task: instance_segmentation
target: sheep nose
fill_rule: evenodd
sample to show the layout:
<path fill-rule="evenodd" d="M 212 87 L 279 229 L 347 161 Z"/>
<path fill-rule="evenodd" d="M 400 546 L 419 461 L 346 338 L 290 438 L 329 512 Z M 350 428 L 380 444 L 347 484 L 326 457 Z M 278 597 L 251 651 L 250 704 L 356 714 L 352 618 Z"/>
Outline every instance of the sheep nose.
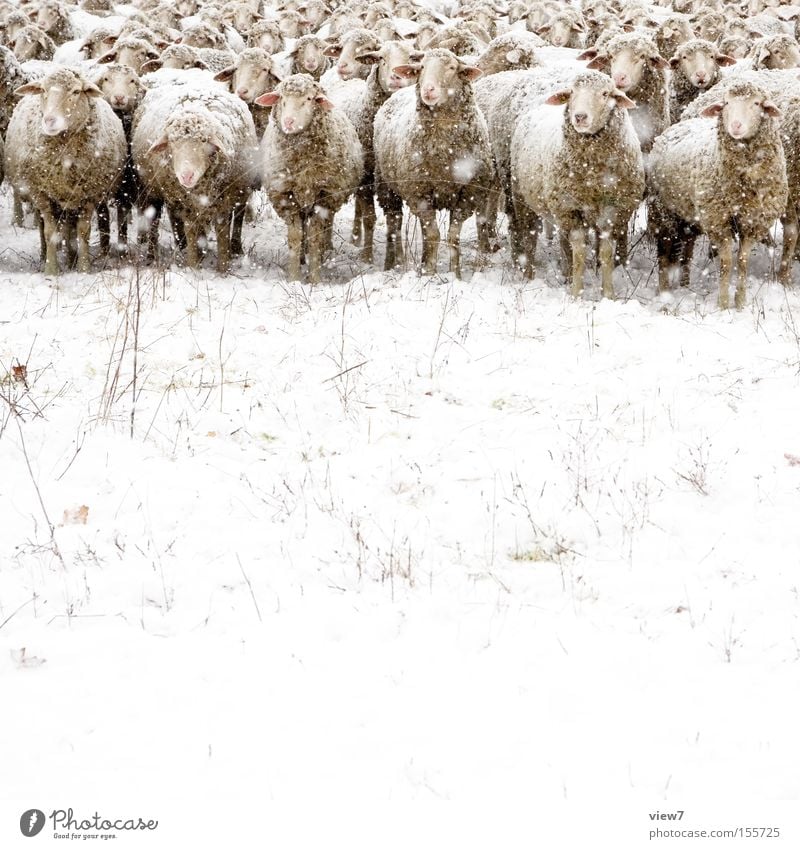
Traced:
<path fill-rule="evenodd" d="M 337 65 L 337 70 L 340 75 L 344 75 L 349 73 L 350 69 L 348 64 L 343 64 L 341 63 Z"/>
<path fill-rule="evenodd" d="M 619 87 L 627 86 L 628 82 L 628 78 L 627 74 L 622 73 L 618 73 L 614 75 L 614 80 L 615 84 Z"/>
<path fill-rule="evenodd" d="M 580 112 L 574 114 L 573 118 L 576 124 L 581 125 L 587 123 L 588 119 L 588 113 Z"/>
<path fill-rule="evenodd" d="M 704 84 L 706 81 L 706 77 L 705 73 L 699 72 L 698 72 L 696 76 L 698 84 Z"/>
<path fill-rule="evenodd" d="M 288 116 L 283 117 L 283 125 L 286 130 L 293 130 L 295 123 L 295 118 Z"/>
<path fill-rule="evenodd" d="M 179 178 L 181 183 L 186 187 L 190 187 L 194 185 L 195 179 L 195 171 L 190 169 L 186 169 L 181 172 Z"/>
<path fill-rule="evenodd" d="M 116 106 L 117 105 L 123 105 L 125 101 L 125 97 L 126 96 L 117 94 L 118 95 L 114 95 L 113 100 Z"/>
<path fill-rule="evenodd" d="M 249 89 L 245 87 L 239 87 L 236 92 L 237 96 L 238 96 L 242 99 L 246 99 L 249 94 Z"/>
<path fill-rule="evenodd" d="M 735 134 L 741 133 L 743 127 L 742 122 L 738 120 L 734 120 L 731 125 L 731 131 Z"/>

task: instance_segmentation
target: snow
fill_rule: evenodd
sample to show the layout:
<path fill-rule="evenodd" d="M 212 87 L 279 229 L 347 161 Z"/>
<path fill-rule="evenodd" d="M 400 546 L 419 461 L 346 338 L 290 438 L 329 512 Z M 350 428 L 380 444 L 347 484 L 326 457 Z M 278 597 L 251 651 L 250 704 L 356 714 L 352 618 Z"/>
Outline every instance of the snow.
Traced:
<path fill-rule="evenodd" d="M 285 227 L 262 203 L 245 236 L 247 256 L 229 277 L 133 264 L 48 281 L 37 270 L 37 233 L 10 227 L 10 191 L 3 190 L 0 325 L 0 687 L 5 694 L 2 758 L 17 816 L 32 805 L 75 804 L 91 813 L 104 802 L 127 815 L 163 815 L 189 805 L 177 841 L 140 838 L 139 845 L 257 845 L 251 840 L 221 844 L 196 816 L 197 806 L 236 818 L 237 802 L 304 804 L 301 833 L 309 812 L 358 802 L 367 823 L 381 804 L 449 799 L 465 807 L 466 819 L 507 806 L 546 819 L 562 805 L 625 799 L 640 806 L 637 814 L 695 799 L 730 800 L 796 800 L 800 642 L 797 501 L 800 484 L 800 294 L 772 283 L 769 251 L 759 247 L 745 311 L 716 309 L 716 275 L 699 242 L 693 288 L 655 297 L 652 253 L 636 241 L 631 272 L 616 272 L 618 301 L 571 300 L 553 274 L 554 249 L 540 252 L 540 276 L 529 282 L 510 270 L 504 251 L 468 281 L 374 271 L 346 243 L 353 207 L 336 220 L 336 257 L 318 289 L 285 282 Z M 390 815 L 376 826 L 388 846 L 408 827 Z M 643 846 L 645 830 L 630 840 L 595 837 L 594 845 Z M 532 845 L 530 826 L 497 845 Z M 501 816 L 489 833 L 509 829 Z"/>

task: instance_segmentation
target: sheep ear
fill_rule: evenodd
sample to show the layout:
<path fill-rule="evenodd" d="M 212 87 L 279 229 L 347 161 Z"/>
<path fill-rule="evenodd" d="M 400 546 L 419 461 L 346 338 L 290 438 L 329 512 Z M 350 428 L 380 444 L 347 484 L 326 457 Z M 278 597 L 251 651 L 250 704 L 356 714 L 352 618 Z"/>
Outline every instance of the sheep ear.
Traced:
<path fill-rule="evenodd" d="M 537 34 L 541 35 L 545 35 L 549 32 L 551 28 L 551 24 L 545 24 L 537 29 Z"/>
<path fill-rule="evenodd" d="M 468 81 L 475 81 L 483 74 L 482 70 L 476 67 L 469 65 L 463 65 L 459 70 L 459 77 Z"/>
<path fill-rule="evenodd" d="M 159 60 L 150 60 L 141 65 L 140 73 L 147 74 L 157 70 L 162 67 L 162 62 Z"/>
<path fill-rule="evenodd" d="M 341 55 L 342 51 L 342 46 L 339 44 L 332 44 L 327 47 L 323 50 L 323 54 L 327 56 L 337 58 Z"/>
<path fill-rule="evenodd" d="M 582 61 L 592 60 L 598 56 L 598 50 L 595 48 L 589 48 L 578 55 L 577 60 Z"/>
<path fill-rule="evenodd" d="M 102 92 L 94 83 L 86 82 L 83 87 L 82 92 L 91 98 L 103 97 Z"/>
<path fill-rule="evenodd" d="M 99 64 L 106 64 L 111 63 L 115 61 L 117 55 L 116 51 L 110 51 L 97 59 L 96 62 Z"/>
<path fill-rule="evenodd" d="M 736 59 L 732 57 L 722 53 L 718 53 L 715 57 L 718 65 L 723 66 L 730 66 L 736 64 Z"/>
<path fill-rule="evenodd" d="M 194 68 L 204 70 L 209 70 L 208 66 L 203 60 L 198 58 L 194 62 L 192 66 Z"/>
<path fill-rule="evenodd" d="M 659 55 L 649 56 L 649 61 L 652 67 L 658 69 L 670 69 L 670 64 L 664 59 Z"/>
<path fill-rule="evenodd" d="M 723 103 L 717 102 L 701 110 L 700 115 L 702 117 L 707 117 L 711 118 L 716 117 L 722 112 L 723 108 Z"/>
<path fill-rule="evenodd" d="M 218 73 L 214 76 L 214 80 L 221 82 L 226 82 L 230 81 L 236 70 L 235 66 L 229 66 Z"/>
<path fill-rule="evenodd" d="M 572 92 L 568 89 L 555 92 L 543 102 L 548 105 L 563 105 L 569 102 Z"/>
<path fill-rule="evenodd" d="M 332 110 L 334 107 L 334 105 L 325 95 L 321 94 L 315 97 L 316 104 L 320 106 L 323 110 L 328 111 Z"/>
<path fill-rule="evenodd" d="M 222 142 L 221 142 L 217 136 L 213 136 L 208 140 L 208 144 L 209 144 L 225 156 L 229 156 L 228 150 Z"/>
<path fill-rule="evenodd" d="M 162 137 L 152 144 L 147 153 L 156 153 L 161 152 L 167 148 L 168 144 L 168 139 L 166 136 L 162 136 Z"/>
<path fill-rule="evenodd" d="M 680 63 L 681 59 L 677 55 L 672 57 L 669 61 L 669 65 L 673 70 L 677 69 Z"/>
<path fill-rule="evenodd" d="M 263 106 L 272 106 L 276 104 L 280 98 L 279 92 L 273 91 L 272 92 L 268 92 L 256 98 L 254 102 L 258 105 Z"/>
<path fill-rule="evenodd" d="M 625 95 L 625 94 L 618 89 L 615 89 L 613 93 L 613 97 L 616 103 L 619 108 L 627 109 L 636 108 L 636 103 Z"/>
<path fill-rule="evenodd" d="M 37 83 L 29 83 L 17 88 L 14 92 L 14 96 L 19 97 L 27 95 L 38 95 L 43 93 L 43 88 Z"/>
<path fill-rule="evenodd" d="M 602 70 L 607 67 L 608 59 L 604 54 L 600 54 L 587 64 L 587 69 Z"/>
<path fill-rule="evenodd" d="M 397 76 L 407 79 L 416 79 L 420 73 L 421 69 L 421 65 L 415 64 L 406 64 L 404 65 L 399 65 L 392 69 L 392 72 Z"/>
<path fill-rule="evenodd" d="M 363 53 L 356 56 L 356 61 L 362 64 L 369 65 L 377 64 L 381 59 L 380 53 L 376 51 L 372 51 Z"/>
<path fill-rule="evenodd" d="M 155 51 L 147 51 L 146 55 L 150 60 L 157 59 L 161 56 L 160 55 L 159 53 Z"/>
<path fill-rule="evenodd" d="M 765 100 L 762 104 L 762 108 L 763 112 L 771 117 L 776 118 L 781 117 L 781 112 L 775 104 L 769 100 Z"/>

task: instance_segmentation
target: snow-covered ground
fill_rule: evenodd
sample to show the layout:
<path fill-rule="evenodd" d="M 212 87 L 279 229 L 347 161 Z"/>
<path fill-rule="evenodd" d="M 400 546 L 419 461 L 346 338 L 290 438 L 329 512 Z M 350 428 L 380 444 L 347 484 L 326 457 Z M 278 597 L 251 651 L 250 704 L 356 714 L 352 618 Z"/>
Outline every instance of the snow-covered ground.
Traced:
<path fill-rule="evenodd" d="M 717 310 L 713 263 L 700 255 L 697 287 L 656 299 L 650 251 L 639 243 L 631 272 L 617 273 L 617 302 L 598 301 L 596 284 L 576 303 L 555 280 L 553 254 L 543 259 L 546 280 L 524 281 L 498 253 L 494 266 L 466 281 L 373 271 L 357 263 L 343 215 L 329 281 L 314 290 L 285 280 L 284 226 L 264 209 L 247 229 L 248 257 L 229 278 L 184 270 L 125 266 L 47 281 L 38 273 L 36 233 L 12 228 L 5 194 L 0 259 L 0 752 L 6 795 L 22 806 L 124 804 L 134 798 L 214 800 L 234 819 L 236 797 L 307 806 L 448 799 L 470 806 L 582 804 L 608 797 L 636 802 L 644 812 L 689 799 L 795 800 L 799 795 L 800 611 L 800 295 L 766 280 L 771 257 L 761 248 L 745 311 Z M 600 838 L 591 846 L 625 846 L 624 841 Z M 156 846 L 145 836 L 126 845 Z"/>

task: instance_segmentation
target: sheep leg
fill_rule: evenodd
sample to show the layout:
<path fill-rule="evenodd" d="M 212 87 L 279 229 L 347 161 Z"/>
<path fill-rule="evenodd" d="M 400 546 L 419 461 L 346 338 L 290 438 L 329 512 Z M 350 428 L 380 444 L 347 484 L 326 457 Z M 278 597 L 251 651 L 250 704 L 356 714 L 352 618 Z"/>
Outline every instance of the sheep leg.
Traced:
<path fill-rule="evenodd" d="M 139 218 L 143 219 L 149 219 L 148 246 L 148 259 L 151 261 L 156 261 L 158 256 L 158 234 L 161 216 L 163 208 L 163 201 L 159 200 L 154 200 L 147 208 L 147 212 Z M 149 210 L 152 210 L 152 214 L 149 214 Z"/>
<path fill-rule="evenodd" d="M 404 261 L 401 236 L 402 226 L 402 199 L 384 187 L 378 186 L 378 193 L 379 201 L 385 215 L 387 230 L 387 235 L 384 271 L 390 271 Z"/>
<path fill-rule="evenodd" d="M 24 223 L 24 215 L 21 197 L 18 191 L 14 188 L 13 193 L 13 217 L 12 222 L 15 227 L 22 227 Z"/>
<path fill-rule="evenodd" d="M 59 237 L 59 230 L 57 221 L 49 201 L 43 197 L 36 197 L 35 204 L 41 215 L 41 232 L 43 236 L 45 251 L 45 261 L 44 272 L 45 276 L 58 276 L 57 252 Z"/>
<path fill-rule="evenodd" d="M 63 239 L 66 247 L 67 263 L 67 267 L 71 269 L 75 267 L 78 258 L 75 239 L 76 235 L 76 225 L 77 221 L 75 215 L 71 212 L 67 213 L 63 213 L 60 222 L 63 233 Z"/>
<path fill-rule="evenodd" d="M 623 267 L 627 265 L 628 257 L 628 229 L 627 224 L 625 226 L 620 228 L 617 234 L 615 257 L 615 263 Z"/>
<path fill-rule="evenodd" d="M 230 243 L 230 251 L 232 256 L 239 256 L 243 255 L 242 233 L 243 224 L 247 210 L 247 202 L 235 204 L 231 218 Z"/>
<path fill-rule="evenodd" d="M 303 225 L 300 211 L 298 210 L 292 214 L 287 223 L 288 227 L 287 241 L 289 250 L 287 273 L 288 280 L 293 281 L 300 279 L 300 263 L 301 253 L 303 249 Z"/>
<path fill-rule="evenodd" d="M 457 208 L 450 211 L 450 217 L 447 238 L 450 272 L 454 274 L 457 279 L 461 279 L 461 270 L 460 243 L 461 231 L 464 221 L 468 216 L 465 210 Z"/>
<path fill-rule="evenodd" d="M 323 229 L 323 252 L 333 253 L 333 234 L 334 214 L 332 209 L 328 208 L 322 208 L 323 213 L 321 222 Z"/>
<path fill-rule="evenodd" d="M 564 278 L 564 283 L 568 282 L 572 273 L 573 264 L 572 255 L 572 248 L 570 240 L 570 229 L 564 226 L 559 226 L 559 235 L 561 267 L 562 274 Z M 549 222 L 544 218 L 542 223 L 543 231 Z"/>
<path fill-rule="evenodd" d="M 601 234 L 598 251 L 600 266 L 603 297 L 613 300 L 615 296 L 613 284 L 614 252 L 614 247 L 610 232 L 606 230 Z"/>
<path fill-rule="evenodd" d="M 78 257 L 78 271 L 82 273 L 89 273 L 90 269 L 90 262 L 89 241 L 91 229 L 91 225 L 94 209 L 92 205 L 88 205 L 81 209 L 78 215 L 76 226 Z"/>
<path fill-rule="evenodd" d="M 362 249 L 360 255 L 360 259 L 365 262 L 371 263 L 373 260 L 373 252 L 374 232 L 376 220 L 376 214 L 372 186 L 361 186 L 357 193 L 357 203 L 359 199 L 362 205 L 362 220 L 363 234 Z"/>
<path fill-rule="evenodd" d="M 685 236 L 682 246 L 680 257 L 681 269 L 681 276 L 680 285 L 687 288 L 690 284 L 691 266 L 696 238 L 696 234 L 692 233 Z"/>
<path fill-rule="evenodd" d="M 168 209 L 168 215 L 173 233 L 173 237 L 178 248 L 183 251 L 187 251 L 187 245 L 186 224 L 176 211 Z M 195 251 L 196 249 L 196 240 L 195 238 Z"/>
<path fill-rule="evenodd" d="M 229 268 L 232 250 L 231 237 L 231 214 L 227 212 L 217 216 L 215 222 L 215 227 L 217 243 L 217 269 L 220 274 L 227 274 Z"/>
<path fill-rule="evenodd" d="M 572 296 L 578 298 L 584 290 L 584 278 L 586 254 L 586 232 L 584 227 L 580 226 L 574 226 L 569 233 L 569 240 L 572 256 Z"/>
<path fill-rule="evenodd" d="M 364 244 L 362 234 L 362 226 L 364 215 L 364 200 L 360 186 L 355 195 L 355 209 L 351 235 L 351 241 L 354 246 L 361 246 Z"/>
<path fill-rule="evenodd" d="M 783 230 L 783 241 L 781 261 L 778 276 L 779 282 L 785 286 L 791 284 L 791 269 L 798 238 L 798 221 L 797 210 L 793 203 L 789 203 L 786 214 L 781 218 Z"/>
<path fill-rule="evenodd" d="M 746 292 L 749 258 L 753 245 L 753 238 L 744 235 L 740 240 L 739 250 L 737 260 L 737 282 L 735 294 L 735 305 L 736 309 L 742 309 L 746 302 Z"/>
<path fill-rule="evenodd" d="M 436 271 L 438 247 L 440 239 L 440 235 L 436 219 L 436 211 L 430 207 L 416 211 L 421 223 L 423 244 L 422 263 L 422 273 L 434 275 Z"/>
<path fill-rule="evenodd" d="M 509 231 L 513 262 L 524 270 L 525 277 L 531 279 L 534 275 L 534 261 L 540 223 L 538 216 L 524 203 L 519 202 L 515 205 L 513 218 L 509 219 Z"/>
<path fill-rule="evenodd" d="M 177 232 L 180 222 L 180 227 L 183 231 L 185 246 L 185 255 L 187 268 L 198 269 L 200 264 L 200 259 L 198 245 L 198 240 L 200 235 L 200 231 L 196 221 L 187 222 L 175 217 L 173 220 L 174 227 Z M 178 241 L 176 232 L 176 241 Z"/>
<path fill-rule="evenodd" d="M 121 251 L 127 252 L 128 230 L 132 207 L 130 203 L 126 201 L 117 205 L 117 243 Z"/>
<path fill-rule="evenodd" d="M 310 216 L 307 228 L 308 260 L 307 277 L 309 284 L 314 285 L 319 283 L 321 278 L 321 261 L 324 248 L 330 215 L 326 218 L 315 213 Z"/>
<path fill-rule="evenodd" d="M 107 255 L 110 247 L 110 217 L 109 208 L 107 202 L 101 202 L 97 207 L 98 229 L 100 237 L 100 250 L 102 255 Z"/>
<path fill-rule="evenodd" d="M 729 309 L 729 290 L 732 267 L 732 237 L 726 236 L 713 244 L 716 249 L 720 260 L 719 285 L 719 291 L 718 302 L 721 309 Z"/>

